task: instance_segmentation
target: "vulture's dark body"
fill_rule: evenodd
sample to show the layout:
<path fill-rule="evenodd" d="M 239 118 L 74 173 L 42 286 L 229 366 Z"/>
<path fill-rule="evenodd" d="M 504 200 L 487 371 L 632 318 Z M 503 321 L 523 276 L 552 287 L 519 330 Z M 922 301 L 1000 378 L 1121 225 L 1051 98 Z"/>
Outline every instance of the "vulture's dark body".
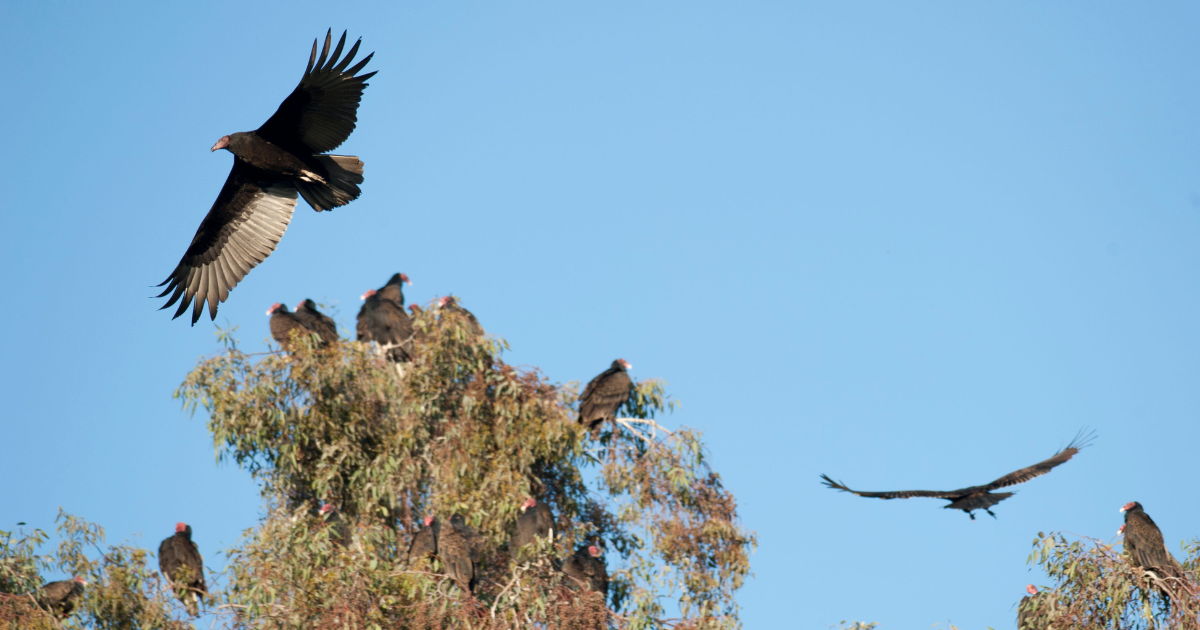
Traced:
<path fill-rule="evenodd" d="M 618 409 L 626 403 L 632 391 L 632 382 L 625 367 L 620 360 L 615 360 L 609 368 L 591 380 L 585 388 L 580 399 L 580 407 L 579 422 L 594 433 L 598 432 L 601 424 L 606 421 L 614 420 Z"/>
<path fill-rule="evenodd" d="M 71 614 L 79 597 L 83 595 L 84 585 L 72 580 L 63 580 L 48 583 L 44 585 L 38 594 L 37 600 L 40 607 L 50 612 L 59 618 L 63 618 Z"/>
<path fill-rule="evenodd" d="M 460 319 L 465 325 L 469 333 L 475 337 L 480 337 L 484 335 L 485 331 L 475 316 L 469 311 L 457 303 L 457 298 L 451 296 L 446 299 L 445 304 L 440 307 L 441 312 L 453 318 Z"/>
<path fill-rule="evenodd" d="M 573 555 L 567 557 L 563 564 L 563 571 L 570 579 L 565 582 L 572 588 L 582 587 L 588 590 L 595 591 L 607 596 L 608 580 L 606 565 L 602 557 L 592 557 L 586 547 L 577 550 Z"/>
<path fill-rule="evenodd" d="M 424 527 L 417 532 L 413 539 L 407 554 L 409 566 L 414 567 L 428 558 L 438 554 L 438 536 L 441 524 L 435 519 L 429 527 Z"/>
<path fill-rule="evenodd" d="M 1046 460 L 1008 474 L 988 484 L 947 491 L 908 490 L 904 491 L 871 492 L 853 490 L 823 474 L 821 476 L 826 486 L 835 489 L 848 492 L 862 497 L 886 499 L 904 499 L 917 497 L 938 498 L 952 501 L 943 508 L 963 510 L 974 520 L 973 510 L 982 510 L 995 517 L 989 508 L 1014 495 L 1010 492 L 991 492 L 997 489 L 1019 484 L 1047 473 L 1055 467 L 1069 460 L 1090 442 L 1091 435 L 1081 432 L 1068 446 Z"/>
<path fill-rule="evenodd" d="M 319 59 L 315 41 L 306 70 L 299 84 L 262 126 L 253 131 L 234 133 L 222 138 L 212 149 L 225 148 L 234 154 L 234 162 L 226 181 L 175 270 L 159 286 L 167 286 L 158 297 L 169 297 L 163 309 L 179 303 L 176 319 L 192 305 L 192 324 L 199 320 L 206 301 L 211 319 L 230 291 L 256 266 L 272 253 L 290 223 L 299 194 L 318 212 L 346 204 L 359 197 L 364 164 L 356 157 L 325 154 L 342 144 L 356 127 L 358 104 L 372 72 L 356 76 L 372 55 L 349 67 L 358 50 L 359 41 L 339 60 L 345 43 L 345 33 L 330 54 L 331 32 L 327 34 Z"/>
<path fill-rule="evenodd" d="M 280 305 L 271 315 L 269 322 L 272 338 L 285 350 L 291 350 L 293 339 L 293 334 L 303 336 L 308 335 L 314 332 L 306 327 L 296 315 L 288 310 L 286 305 Z"/>
<path fill-rule="evenodd" d="M 319 336 L 322 346 L 338 342 L 338 336 L 335 322 L 329 317 L 318 310 L 314 301 L 306 298 L 298 307 L 295 313 L 297 320 L 306 328 Z"/>
<path fill-rule="evenodd" d="M 366 298 L 357 316 L 357 340 L 361 342 L 374 342 L 384 346 L 392 346 L 388 351 L 387 358 L 394 362 L 411 361 L 413 354 L 414 327 L 404 308 L 404 299 L 400 285 L 402 281 L 398 273 L 393 278 L 373 295 Z"/>
<path fill-rule="evenodd" d="M 1027 595 L 1022 598 L 1018 606 L 1017 630 L 1047 630 L 1047 621 L 1046 608 L 1049 604 L 1049 599 L 1044 590 L 1033 595 Z"/>
<path fill-rule="evenodd" d="M 478 580 L 476 568 L 479 558 L 480 537 L 475 531 L 464 523 L 461 516 L 455 515 L 451 520 L 451 527 L 441 529 L 437 541 L 438 550 L 437 554 L 445 568 L 446 574 L 457 582 L 461 588 L 473 592 Z"/>
<path fill-rule="evenodd" d="M 1133 507 L 1125 511 L 1124 548 L 1135 565 L 1147 570 L 1153 570 L 1161 577 L 1177 577 L 1181 575 L 1182 567 L 1166 548 L 1162 533 L 1140 504 L 1135 502 Z"/>
<path fill-rule="evenodd" d="M 514 562 L 519 562 L 522 548 L 534 542 L 535 538 L 544 538 L 552 534 L 554 523 L 553 513 L 545 503 L 539 502 L 532 507 L 526 509 L 518 518 L 516 531 L 509 544 L 510 556 Z"/>
<path fill-rule="evenodd" d="M 207 593 L 203 570 L 203 560 L 197 546 L 191 539 L 191 530 L 189 526 L 185 531 L 177 533 L 161 542 L 159 549 L 159 567 L 162 574 L 171 585 L 192 616 L 198 615 L 198 601 L 200 593 Z"/>

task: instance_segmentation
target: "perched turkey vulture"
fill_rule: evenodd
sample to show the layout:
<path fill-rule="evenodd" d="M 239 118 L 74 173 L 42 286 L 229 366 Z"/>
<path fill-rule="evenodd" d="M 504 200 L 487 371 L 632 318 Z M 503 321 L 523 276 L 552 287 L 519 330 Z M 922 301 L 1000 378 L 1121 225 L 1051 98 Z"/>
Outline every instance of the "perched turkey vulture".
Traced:
<path fill-rule="evenodd" d="M 340 146 L 356 127 L 356 111 L 368 80 L 375 72 L 355 76 L 373 56 L 373 52 L 349 68 L 362 40 L 357 41 L 339 62 L 346 38 L 345 32 L 330 54 L 331 35 L 328 31 L 319 59 L 315 40 L 307 68 L 298 86 L 259 129 L 222 136 L 211 150 L 226 149 L 235 155 L 229 176 L 177 267 L 160 286 L 167 285 L 159 297 L 171 296 L 161 309 L 180 303 L 173 319 L 181 316 L 192 303 L 192 325 L 199 320 L 206 300 L 211 319 L 215 319 L 219 302 L 225 302 L 230 291 L 274 250 L 291 220 L 299 193 L 318 212 L 347 204 L 359 196 L 364 164 L 355 156 L 321 155 Z"/>
<path fill-rule="evenodd" d="M 281 303 L 274 303 L 266 313 L 270 318 L 269 324 L 272 337 L 285 350 L 291 350 L 293 330 L 299 336 L 306 336 L 314 333 L 315 331 L 308 329 L 295 314 L 289 311 L 287 306 Z"/>
<path fill-rule="evenodd" d="M 345 546 L 348 541 L 350 536 L 349 527 L 337 506 L 330 503 L 326 503 L 320 509 L 318 513 L 319 517 L 323 520 L 323 525 L 330 528 L 329 533 L 329 539 L 336 545 L 341 546 Z"/>
<path fill-rule="evenodd" d="M 387 355 L 388 360 L 399 363 L 412 359 L 414 331 L 412 323 L 403 306 L 404 302 L 401 284 L 410 281 L 405 274 L 397 273 L 379 290 L 368 290 L 361 298 L 364 302 L 357 316 L 357 340 L 361 342 L 373 342 L 388 348 Z"/>
<path fill-rule="evenodd" d="M 578 421 L 587 426 L 594 436 L 598 435 L 601 423 L 613 420 L 618 409 L 626 403 L 630 396 L 633 386 L 627 370 L 633 367 L 623 359 L 616 359 L 609 368 L 592 379 L 585 388 L 580 399 L 580 411 Z"/>
<path fill-rule="evenodd" d="M 192 527 L 180 521 L 176 526 L 174 535 L 162 541 L 159 548 L 159 566 L 162 574 L 184 604 L 190 615 L 194 617 L 198 615 L 198 605 L 201 594 L 207 594 L 203 570 L 203 561 L 196 545 L 192 540 Z"/>
<path fill-rule="evenodd" d="M 308 329 L 320 337 L 322 346 L 337 342 L 339 338 L 337 332 L 335 322 L 329 317 L 318 310 L 315 302 L 310 299 L 305 299 L 296 306 L 295 317 Z"/>
<path fill-rule="evenodd" d="M 963 510 L 974 520 L 973 510 L 982 510 L 995 517 L 989 508 L 1012 496 L 1015 493 L 991 493 L 992 490 L 1020 484 L 1047 473 L 1055 467 L 1068 461 L 1081 449 L 1089 444 L 1093 436 L 1081 431 L 1069 445 L 1047 460 L 1008 474 L 985 485 L 969 487 L 951 491 L 934 491 L 918 490 L 883 492 L 869 492 L 853 490 L 825 475 L 820 475 L 827 487 L 852 493 L 862 497 L 886 499 L 904 499 L 916 497 L 924 497 L 945 499 L 952 502 L 943 508 Z"/>
<path fill-rule="evenodd" d="M 1018 606 L 1017 630 L 1046 630 L 1048 622 L 1045 608 L 1049 603 L 1049 599 L 1045 592 L 1041 592 L 1031 583 L 1026 589 L 1028 595 L 1022 598 Z"/>
<path fill-rule="evenodd" d="M 1135 501 L 1125 504 L 1120 511 L 1124 513 L 1125 522 L 1121 529 L 1124 536 L 1124 548 L 1135 565 L 1154 574 L 1159 578 L 1180 577 L 1182 573 L 1182 567 L 1166 548 L 1162 534 L 1156 524 L 1145 512 L 1141 504 Z"/>
<path fill-rule="evenodd" d="M 461 515 L 454 515 L 451 519 L 451 527 L 441 529 L 437 536 L 437 554 L 443 565 L 447 575 L 453 579 L 465 590 L 473 592 L 478 580 L 476 568 L 479 560 L 479 552 L 482 541 L 475 530 L 466 525 Z"/>
<path fill-rule="evenodd" d="M 608 584 L 608 576 L 601 550 L 595 545 L 590 545 L 579 549 L 565 560 L 562 571 L 568 576 L 588 590 L 595 591 L 607 596 Z M 572 581 L 568 579 L 568 584 L 572 586 Z"/>
<path fill-rule="evenodd" d="M 83 577 L 77 576 L 69 580 L 65 580 L 50 582 L 43 586 L 37 596 L 38 605 L 60 619 L 69 616 L 74 609 L 76 600 L 82 596 L 87 583 Z"/>
<path fill-rule="evenodd" d="M 438 553 L 438 536 L 440 529 L 440 524 L 434 516 L 426 516 L 423 520 L 423 526 L 414 536 L 408 552 L 408 562 L 411 567 Z"/>
<path fill-rule="evenodd" d="M 444 313 L 451 313 L 457 316 L 464 318 L 469 331 L 473 336 L 478 337 L 484 336 L 485 332 L 475 316 L 469 311 L 458 304 L 456 296 L 446 296 L 439 299 L 438 304 L 440 310 Z"/>
<path fill-rule="evenodd" d="M 510 539 L 509 550 L 513 562 L 519 562 L 522 548 L 534 542 L 535 538 L 553 537 L 554 518 L 549 506 L 529 496 L 521 506 L 521 514 L 517 522 L 516 534 Z"/>

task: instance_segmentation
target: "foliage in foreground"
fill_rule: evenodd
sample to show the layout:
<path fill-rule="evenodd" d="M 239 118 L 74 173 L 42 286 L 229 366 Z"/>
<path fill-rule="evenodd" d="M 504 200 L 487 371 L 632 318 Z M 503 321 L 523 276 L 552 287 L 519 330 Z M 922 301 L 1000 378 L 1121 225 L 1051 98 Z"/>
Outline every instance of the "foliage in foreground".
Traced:
<path fill-rule="evenodd" d="M 1164 628 L 1200 628 L 1200 539 L 1184 544 L 1184 578 L 1157 579 L 1131 563 L 1128 557 L 1103 541 L 1057 533 L 1046 535 L 1039 533 L 1028 563 L 1039 565 L 1055 584 L 1043 591 L 1044 595 L 1033 598 L 1028 610 L 1042 624 L 1037 627 L 1059 630 L 1134 630 Z"/>

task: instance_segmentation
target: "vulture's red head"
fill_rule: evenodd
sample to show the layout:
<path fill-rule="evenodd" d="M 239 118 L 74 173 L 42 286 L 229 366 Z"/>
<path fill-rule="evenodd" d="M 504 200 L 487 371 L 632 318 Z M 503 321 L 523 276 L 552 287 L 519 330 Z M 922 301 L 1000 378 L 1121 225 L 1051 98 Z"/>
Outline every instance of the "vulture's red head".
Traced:
<path fill-rule="evenodd" d="M 360 300 L 365 300 L 375 295 L 377 291 L 373 289 L 368 289 L 360 298 Z"/>
<path fill-rule="evenodd" d="M 626 370 L 628 370 L 632 368 L 631 364 L 625 360 L 623 359 L 618 359 L 617 362 Z"/>
<path fill-rule="evenodd" d="M 280 303 L 273 303 L 266 313 L 268 316 L 273 314 L 278 311 L 287 312 L 287 307 Z"/>
<path fill-rule="evenodd" d="M 411 304 L 410 306 L 409 304 L 409 309 L 415 314 L 419 311 L 419 307 L 415 304 Z"/>
<path fill-rule="evenodd" d="M 336 512 L 337 508 L 333 504 L 327 503 L 322 506 L 319 512 L 322 516 L 330 513 Z"/>
<path fill-rule="evenodd" d="M 184 533 L 190 528 L 187 524 L 183 522 L 178 522 L 175 527 L 175 533 Z"/>
<path fill-rule="evenodd" d="M 72 581 L 78 584 L 85 586 L 87 585 L 87 581 L 81 576 L 76 576 L 72 578 Z"/>
<path fill-rule="evenodd" d="M 435 519 L 434 515 L 428 515 L 424 517 L 423 522 L 425 527 L 431 527 Z"/>
<path fill-rule="evenodd" d="M 1139 502 L 1133 501 L 1135 502 L 1130 502 L 1124 505 L 1119 511 L 1123 513 L 1136 507 L 1141 507 Z"/>
<path fill-rule="evenodd" d="M 600 557 L 601 553 L 600 549 L 594 545 L 590 545 L 587 549 L 589 555 L 596 558 Z"/>
<path fill-rule="evenodd" d="M 412 284 L 411 280 L 409 278 L 406 274 L 402 273 L 400 273 L 400 275 L 401 281 L 411 286 Z"/>
<path fill-rule="evenodd" d="M 537 501 L 533 498 L 529 496 L 524 502 L 520 508 L 522 512 L 537 505 Z"/>
<path fill-rule="evenodd" d="M 1119 528 L 1117 534 L 1118 536 L 1123 535 L 1124 530 L 1125 528 L 1125 524 L 1122 524 Z"/>
<path fill-rule="evenodd" d="M 1035 595 L 1038 593 L 1038 589 L 1033 585 L 1029 584 L 1026 589 L 1027 593 L 1031 595 Z"/>
<path fill-rule="evenodd" d="M 211 151 L 215 151 L 219 149 L 228 149 L 230 141 L 230 136 L 227 135 L 222 137 L 215 143 L 211 149 Z"/>
<path fill-rule="evenodd" d="M 452 299 L 450 296 L 446 296 L 439 299 L 438 303 L 439 307 L 443 308 L 452 303 Z"/>

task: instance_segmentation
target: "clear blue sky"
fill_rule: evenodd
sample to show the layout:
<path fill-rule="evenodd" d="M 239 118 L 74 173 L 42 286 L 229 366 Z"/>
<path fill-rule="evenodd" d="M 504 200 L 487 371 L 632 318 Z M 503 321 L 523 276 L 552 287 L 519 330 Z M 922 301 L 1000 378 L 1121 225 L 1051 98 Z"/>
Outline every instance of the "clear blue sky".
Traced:
<path fill-rule="evenodd" d="M 291 2 L 249 7 L 240 2 L 102 4 L 9 2 L 0 5 L 0 56 L 4 58 L 1 265 L 3 275 L 0 473 L 7 482 L 0 523 L 51 527 L 57 505 L 105 525 L 114 542 L 132 536 L 154 548 L 179 519 L 191 523 L 210 564 L 258 516 L 258 491 L 243 471 L 217 464 L 203 417 L 189 418 L 170 395 L 197 358 L 217 350 L 213 324 L 171 320 L 148 295 L 176 264 L 230 169 L 231 155 L 208 149 L 222 134 L 258 127 L 299 80 L 312 39 L 330 27 L 361 37 L 378 73 L 365 93 L 358 130 L 342 148 L 367 164 L 363 197 L 345 208 L 318 215 L 302 204 L 278 250 L 235 290 L 218 315 L 252 348 L 268 337 L 266 307 L 307 297 L 339 304 L 338 324 L 352 330 L 358 295 L 400 270 L 412 276 L 414 302 L 453 292 L 513 348 L 510 361 L 540 366 L 554 381 L 587 380 L 619 355 L 632 362 L 636 378 L 663 377 L 684 408 L 668 420 L 706 430 L 714 462 L 761 542 L 742 601 L 747 628 L 822 628 L 846 618 L 880 621 L 885 629 L 924 628 L 951 620 L 963 628 L 1011 628 L 1025 583 L 1041 581 L 1024 562 L 1039 529 L 1111 537 L 1126 501 L 1141 500 L 1176 552 L 1179 540 L 1200 534 L 1194 450 L 1200 439 L 1200 6 L 1193 3 L 687 3 Z M 983 482 L 1051 455 L 1086 424 L 1099 432 L 1094 446 L 973 523 L 934 500 L 882 501 L 854 498 L 819 486 L 823 471 L 864 489 L 951 488 Z"/>

